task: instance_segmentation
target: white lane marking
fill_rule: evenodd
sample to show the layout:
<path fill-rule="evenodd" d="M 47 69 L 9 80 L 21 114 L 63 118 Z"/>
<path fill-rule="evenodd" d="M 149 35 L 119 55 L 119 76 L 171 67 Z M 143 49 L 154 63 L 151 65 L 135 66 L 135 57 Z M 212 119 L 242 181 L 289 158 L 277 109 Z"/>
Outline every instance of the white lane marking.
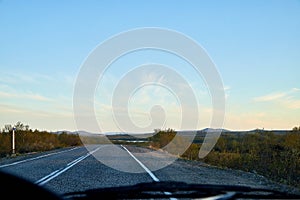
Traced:
<path fill-rule="evenodd" d="M 59 170 L 55 170 L 55 171 L 46 176 L 35 182 L 36 184 L 45 180 L 49 177 L 50 177 L 54 175 L 59 172 Z"/>
<path fill-rule="evenodd" d="M 155 182 L 159 182 L 160 180 L 150 171 L 152 170 L 150 170 L 140 161 L 125 147 L 122 145 L 120 146 L 124 149 L 125 149 L 132 158 L 146 171 Z M 172 195 L 172 193 L 170 192 L 166 192 L 165 190 L 164 194 L 168 196 Z M 176 200 L 176 198 L 171 198 L 173 197 L 169 198 L 171 200 Z"/>
<path fill-rule="evenodd" d="M 227 199 L 231 199 L 235 194 L 236 196 L 236 192 L 227 192 L 226 194 L 222 194 L 211 197 L 206 197 L 199 199 L 202 200 L 214 200 Z"/>
<path fill-rule="evenodd" d="M 65 152 L 71 151 L 76 149 L 80 147 L 76 147 L 74 148 L 62 151 L 56 152 L 51 153 L 43 155 L 36 157 L 23 160 L 15 162 L 8 164 L 0 165 L 0 168 L 6 167 L 19 164 L 22 163 L 27 162 L 38 159 L 42 159 L 41 158 L 53 155 Z"/>
<path fill-rule="evenodd" d="M 81 158 L 85 156 L 80 156 L 80 157 L 67 164 L 67 165 L 71 165 L 75 162 L 78 162 L 76 161 L 83 159 Z"/>
<path fill-rule="evenodd" d="M 159 182 L 159 180 L 147 167 L 132 154 L 127 148 L 122 145 L 121 146 L 122 148 L 126 150 L 131 157 L 138 162 L 138 163 L 151 177 L 155 182 Z"/>
<path fill-rule="evenodd" d="M 46 184 L 48 182 L 58 176 L 72 167 L 92 154 L 100 149 L 100 147 L 98 147 L 98 148 L 90 152 L 89 152 L 85 155 L 78 158 L 67 164 L 67 166 L 63 168 L 58 169 L 46 176 L 42 178 L 35 182 L 35 184 L 42 185 Z"/>

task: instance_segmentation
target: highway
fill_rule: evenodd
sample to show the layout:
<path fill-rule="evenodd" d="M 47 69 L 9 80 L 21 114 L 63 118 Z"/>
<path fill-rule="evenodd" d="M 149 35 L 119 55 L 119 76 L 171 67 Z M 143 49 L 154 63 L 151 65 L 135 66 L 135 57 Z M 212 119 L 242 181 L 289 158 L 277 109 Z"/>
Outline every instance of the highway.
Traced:
<path fill-rule="evenodd" d="M 276 184 L 261 176 L 251 173 L 227 169 L 220 169 L 200 162 L 177 159 L 173 162 L 160 169 L 156 169 L 160 162 L 167 162 L 164 152 L 154 153 L 149 156 L 143 156 L 143 153 L 152 151 L 145 148 L 130 146 L 118 146 L 120 153 L 113 152 L 109 155 L 100 154 L 103 152 L 108 152 L 109 145 L 96 145 L 87 147 L 83 146 L 68 148 L 39 153 L 34 153 L 0 160 L 0 170 L 12 173 L 22 177 L 51 190 L 58 194 L 61 194 L 74 191 L 82 191 L 87 189 L 109 187 L 127 185 L 131 185 L 143 182 L 164 181 L 170 180 L 175 181 L 182 181 L 190 183 L 247 185 L 248 186 L 278 189 L 283 190 L 282 185 Z M 106 163 L 112 164 L 109 167 Z M 98 160 L 101 155 L 101 161 Z"/>

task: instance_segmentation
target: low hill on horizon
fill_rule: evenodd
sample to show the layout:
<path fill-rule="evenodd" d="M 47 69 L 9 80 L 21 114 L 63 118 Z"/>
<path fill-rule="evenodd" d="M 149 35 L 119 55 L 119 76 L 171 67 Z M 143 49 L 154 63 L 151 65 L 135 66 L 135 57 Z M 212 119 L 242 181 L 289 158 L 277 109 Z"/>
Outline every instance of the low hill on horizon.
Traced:
<path fill-rule="evenodd" d="M 182 130 L 176 131 L 182 134 L 188 134 L 192 132 L 197 132 L 197 134 L 205 134 L 208 132 L 221 131 L 221 133 L 234 134 L 251 134 L 259 132 L 271 132 L 275 134 L 284 134 L 293 130 L 268 130 L 262 129 L 242 130 L 230 130 L 226 129 L 206 128 L 202 128 L 204 129 L 196 130 Z M 93 136 L 97 135 L 108 136 L 135 136 L 133 135 L 139 136 L 139 135 L 144 137 L 153 135 L 154 133 L 155 132 L 149 133 L 136 133 L 116 132 L 112 132 L 96 133 L 85 131 L 72 131 L 63 130 L 59 131 L 56 131 L 51 133 L 59 134 L 63 133 L 72 134 L 78 134 L 82 136 Z"/>

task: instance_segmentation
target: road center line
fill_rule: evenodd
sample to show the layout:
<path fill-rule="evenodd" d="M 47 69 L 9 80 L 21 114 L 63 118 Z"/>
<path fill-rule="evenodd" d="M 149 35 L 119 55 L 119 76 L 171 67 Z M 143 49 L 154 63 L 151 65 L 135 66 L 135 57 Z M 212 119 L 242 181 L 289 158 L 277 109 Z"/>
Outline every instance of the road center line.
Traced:
<path fill-rule="evenodd" d="M 51 180 L 58 176 L 72 167 L 92 154 L 100 149 L 100 147 L 98 147 L 98 148 L 92 151 L 87 153 L 86 155 L 82 156 L 79 157 L 67 164 L 67 166 L 62 168 L 58 169 L 35 182 L 35 184 L 39 185 L 43 185 L 50 181 Z"/>

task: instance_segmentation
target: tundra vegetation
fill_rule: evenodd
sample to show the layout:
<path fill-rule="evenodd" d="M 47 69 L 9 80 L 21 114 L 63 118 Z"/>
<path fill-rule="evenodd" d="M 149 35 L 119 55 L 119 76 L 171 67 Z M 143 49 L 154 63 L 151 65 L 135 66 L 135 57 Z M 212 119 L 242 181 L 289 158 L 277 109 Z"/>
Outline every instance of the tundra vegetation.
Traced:
<path fill-rule="evenodd" d="M 257 130 L 250 133 L 228 132 L 222 133 L 219 139 L 211 152 L 201 160 L 198 156 L 199 150 L 205 136 L 197 134 L 189 148 L 180 157 L 185 159 L 201 161 L 218 167 L 236 169 L 256 173 L 264 176 L 272 180 L 294 186 L 300 188 L 300 127 L 295 127 L 291 130 L 285 131 L 281 133 L 274 133 L 273 131 Z M 176 133 L 173 129 L 158 131 L 150 140 L 150 145 L 156 148 L 162 148 L 173 139 Z"/>
<path fill-rule="evenodd" d="M 82 144 L 80 139 L 77 134 L 68 134 L 67 132 L 55 133 L 50 132 L 46 131 L 40 131 L 36 129 L 34 130 L 30 129 L 29 125 L 25 125 L 21 122 L 17 122 L 14 126 L 10 125 L 5 125 L 3 129 L 1 130 L 0 135 L 0 157 L 7 157 L 11 155 L 12 151 L 12 137 L 13 127 L 15 127 L 15 155 L 27 153 L 38 152 L 73 146 L 77 146 Z"/>

